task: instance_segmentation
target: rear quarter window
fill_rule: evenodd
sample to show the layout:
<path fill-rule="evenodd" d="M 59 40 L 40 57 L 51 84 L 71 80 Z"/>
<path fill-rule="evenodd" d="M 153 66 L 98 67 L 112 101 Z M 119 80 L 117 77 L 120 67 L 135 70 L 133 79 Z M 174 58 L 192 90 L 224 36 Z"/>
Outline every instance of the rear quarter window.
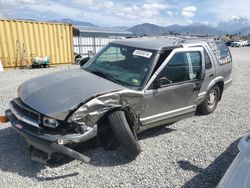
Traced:
<path fill-rule="evenodd" d="M 205 68 L 208 69 L 212 67 L 212 63 L 210 58 L 206 50 L 204 51 L 205 59 Z"/>
<path fill-rule="evenodd" d="M 210 42 L 209 45 L 210 46 L 218 61 L 220 65 L 224 65 L 232 62 L 232 59 L 231 54 L 228 48 L 224 42 Z"/>

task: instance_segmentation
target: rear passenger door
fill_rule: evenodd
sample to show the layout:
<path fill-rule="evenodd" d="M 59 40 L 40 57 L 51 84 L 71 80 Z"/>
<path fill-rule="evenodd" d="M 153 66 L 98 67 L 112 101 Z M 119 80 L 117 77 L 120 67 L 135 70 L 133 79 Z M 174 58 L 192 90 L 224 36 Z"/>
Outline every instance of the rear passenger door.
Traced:
<path fill-rule="evenodd" d="M 213 62 L 209 53 L 205 50 L 204 50 L 205 66 L 205 73 L 204 82 L 201 89 L 201 95 L 204 95 L 205 96 L 205 92 L 210 82 L 214 79 L 216 74 L 214 64 L 211 62 Z M 204 93 L 202 93 L 203 91 Z"/>
<path fill-rule="evenodd" d="M 196 101 L 199 91 L 201 87 L 204 74 L 204 59 L 203 48 L 191 48 L 185 49 L 175 49 L 164 62 L 155 73 L 151 79 L 146 87 L 144 98 L 144 104 L 147 104 L 145 112 L 141 115 L 141 122 L 145 125 L 157 122 L 163 121 L 166 119 L 194 112 L 196 109 Z"/>

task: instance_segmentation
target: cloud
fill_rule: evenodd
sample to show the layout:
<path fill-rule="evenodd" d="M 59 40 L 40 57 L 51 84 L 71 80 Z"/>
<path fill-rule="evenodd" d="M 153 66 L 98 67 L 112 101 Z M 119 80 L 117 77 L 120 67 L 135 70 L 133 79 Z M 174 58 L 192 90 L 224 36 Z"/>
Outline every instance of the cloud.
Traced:
<path fill-rule="evenodd" d="M 173 16 L 173 12 L 169 10 L 165 12 L 167 13 L 166 14 L 171 17 Z"/>
<path fill-rule="evenodd" d="M 112 1 L 108 1 L 104 3 L 103 2 L 102 7 L 105 8 L 109 9 L 114 7 L 114 3 Z"/>
<path fill-rule="evenodd" d="M 139 5 L 135 5 L 129 6 L 122 4 L 116 4 L 114 9 L 111 11 L 116 15 L 122 15 L 128 18 L 136 19 L 141 18 L 151 18 L 155 16 L 159 15 L 161 10 L 165 10 L 167 8 L 167 4 L 166 3 L 162 4 L 158 3 L 147 3 L 145 4 Z"/>
<path fill-rule="evenodd" d="M 101 24 L 104 25 L 125 25 L 132 26 L 136 24 L 145 23 L 150 23 L 162 25 L 166 25 L 169 24 L 169 19 L 164 16 L 161 15 L 161 11 L 165 10 L 167 6 L 163 4 L 165 6 L 161 6 L 158 4 L 152 4 L 154 5 L 148 4 L 136 4 L 128 6 L 129 5 L 118 3 L 114 3 L 112 7 L 104 8 L 103 9 L 103 5 L 99 4 L 98 6 L 92 7 L 91 8 L 91 9 L 95 8 L 95 14 L 93 17 L 93 13 L 88 11 L 85 11 L 84 15 L 86 20 L 87 19 L 102 18 L 101 20 Z"/>
<path fill-rule="evenodd" d="M 207 26 L 211 26 L 211 23 L 208 21 L 201 21 L 200 24 Z"/>
<path fill-rule="evenodd" d="M 17 3 L 28 4 L 39 4 L 40 2 L 36 0 L 17 0 Z"/>
<path fill-rule="evenodd" d="M 34 11 L 37 11 L 38 13 L 42 12 L 46 12 L 53 13 L 59 15 L 63 18 L 64 17 L 68 18 L 69 17 L 75 18 L 82 15 L 82 11 L 79 9 L 74 8 L 58 3 L 54 3 L 42 4 L 36 3 L 38 4 L 28 4 L 25 6 Z"/>
<path fill-rule="evenodd" d="M 185 23 L 188 25 L 192 24 L 194 22 L 190 19 L 186 19 L 188 20 L 185 20 Z"/>
<path fill-rule="evenodd" d="M 82 5 L 86 5 L 84 6 L 89 5 L 93 5 L 95 2 L 95 0 L 72 0 L 73 3 L 81 4 Z"/>
<path fill-rule="evenodd" d="M 190 17 L 191 18 L 195 16 L 195 13 L 193 12 L 188 12 L 182 11 L 182 15 L 186 17 Z"/>
<path fill-rule="evenodd" d="M 97 16 L 101 13 L 102 13 L 104 17 L 108 17 L 119 22 L 122 20 L 122 24 L 127 24 L 131 23 L 130 24 L 146 22 L 150 21 L 152 23 L 156 23 L 163 22 L 163 20 L 161 17 L 161 11 L 165 10 L 168 8 L 168 4 L 166 3 L 135 3 L 132 5 L 128 3 L 122 2 L 105 1 L 103 2 L 96 2 L 95 5 L 89 8 L 95 11 L 97 14 L 94 15 Z M 110 20 L 111 19 L 107 20 L 102 19 L 103 22 L 110 21 Z M 84 14 L 86 15 L 87 10 Z M 166 24 L 166 19 L 165 22 Z"/>
<path fill-rule="evenodd" d="M 38 20 L 52 20 L 68 18 L 78 21 L 92 22 L 95 24 L 103 26 L 118 26 L 122 25 L 131 26 L 142 23 L 149 23 L 161 25 L 180 24 L 184 24 L 186 23 L 180 15 L 176 14 L 177 9 L 173 9 L 174 5 L 161 0 L 156 0 L 152 2 L 148 0 L 141 0 L 137 1 L 129 0 L 125 1 L 119 0 L 120 1 L 106 0 L 74 0 L 70 1 L 66 0 L 61 1 L 51 0 L 0 0 L 1 13 L 0 17 L 11 18 L 22 18 Z"/>
<path fill-rule="evenodd" d="M 166 0 L 157 0 L 153 1 L 147 0 L 140 0 L 136 1 L 130 0 L 86 0 L 64 0 L 60 1 L 52 0 L 0 0 L 0 16 L 8 18 L 24 18 L 40 20 L 51 20 L 69 18 L 78 21 L 92 22 L 95 24 L 103 26 L 118 26 L 122 25 L 131 26 L 138 24 L 147 22 L 149 23 L 161 25 L 180 24 L 188 24 L 192 22 L 201 22 L 205 20 L 211 21 L 211 14 L 216 14 L 219 18 L 220 13 L 215 13 L 216 11 L 211 9 L 211 5 L 204 1 L 197 4 L 180 4 L 179 0 L 170 0 L 166 2 Z M 203 16 L 202 20 L 200 15 L 204 15 L 210 10 L 210 18 Z M 198 12 L 198 9 L 202 9 L 199 13 L 199 17 L 197 16 Z M 220 0 L 225 3 L 226 0 Z M 213 2 L 217 1 L 215 0 L 210 0 Z M 202 7 L 207 7 L 203 10 Z M 223 9 L 224 12 L 229 12 Z M 213 3 L 213 9 L 215 6 Z M 227 0 L 230 1 L 234 0 Z"/>
<path fill-rule="evenodd" d="M 167 8 L 168 6 L 165 2 L 164 4 L 162 3 L 152 3 L 150 4 L 145 4 L 141 7 L 144 9 L 151 10 L 163 10 Z"/>
<path fill-rule="evenodd" d="M 1 13 L 0 17 L 3 18 L 24 19 L 30 19 L 44 21 L 68 18 L 76 19 L 77 18 L 82 17 L 82 10 L 81 10 L 77 8 L 71 7 L 65 4 L 57 3 L 50 0 L 8 0 L 10 1 L 4 0 L 0 0 Z"/>
<path fill-rule="evenodd" d="M 206 11 L 211 14 L 213 15 L 214 19 L 218 20 L 217 21 L 221 20 L 226 19 L 233 16 L 242 17 L 244 17 L 250 19 L 250 13 L 249 9 L 250 5 L 250 1 L 245 1 L 247 0 L 242 1 L 232 0 L 219 0 L 221 1 L 215 0 L 211 0 L 204 5 L 207 7 Z"/>
<path fill-rule="evenodd" d="M 197 10 L 198 9 L 194 6 L 186 6 L 188 7 L 184 7 L 182 10 L 181 14 L 185 17 L 191 18 L 194 17 Z"/>
<path fill-rule="evenodd" d="M 186 6 L 188 7 L 184 7 L 183 10 L 183 11 L 190 12 L 196 12 L 197 10 L 198 9 L 194 6 Z"/>

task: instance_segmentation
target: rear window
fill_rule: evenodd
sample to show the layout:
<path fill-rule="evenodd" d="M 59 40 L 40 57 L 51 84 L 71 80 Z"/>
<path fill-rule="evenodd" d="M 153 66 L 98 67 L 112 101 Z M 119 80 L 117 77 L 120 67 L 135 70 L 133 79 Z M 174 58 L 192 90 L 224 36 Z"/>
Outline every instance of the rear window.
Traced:
<path fill-rule="evenodd" d="M 232 62 L 232 58 L 230 52 L 228 48 L 224 42 L 210 42 L 209 44 L 215 55 L 220 65 L 224 65 Z"/>

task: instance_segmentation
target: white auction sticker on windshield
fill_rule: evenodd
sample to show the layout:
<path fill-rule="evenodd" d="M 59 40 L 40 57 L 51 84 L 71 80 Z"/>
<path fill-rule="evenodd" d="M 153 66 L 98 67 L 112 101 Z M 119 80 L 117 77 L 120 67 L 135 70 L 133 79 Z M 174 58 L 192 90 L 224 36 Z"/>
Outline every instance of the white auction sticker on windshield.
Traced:
<path fill-rule="evenodd" d="M 145 51 L 141 50 L 135 50 L 133 53 L 133 55 L 139 56 L 143 57 L 150 58 L 152 54 L 152 52 Z"/>

